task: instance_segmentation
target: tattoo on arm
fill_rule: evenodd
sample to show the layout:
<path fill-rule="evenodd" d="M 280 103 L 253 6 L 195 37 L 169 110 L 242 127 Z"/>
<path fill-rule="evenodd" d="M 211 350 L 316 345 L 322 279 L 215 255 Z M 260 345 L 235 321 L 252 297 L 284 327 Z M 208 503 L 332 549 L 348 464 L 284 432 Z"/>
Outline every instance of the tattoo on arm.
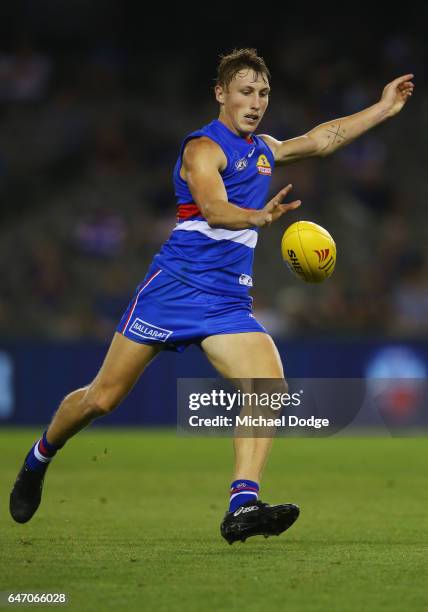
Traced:
<path fill-rule="evenodd" d="M 343 143 L 346 139 L 346 129 L 342 128 L 340 123 L 336 124 L 330 124 L 326 129 L 326 135 L 327 141 L 322 150 L 326 150 L 333 147 L 335 148 Z"/>

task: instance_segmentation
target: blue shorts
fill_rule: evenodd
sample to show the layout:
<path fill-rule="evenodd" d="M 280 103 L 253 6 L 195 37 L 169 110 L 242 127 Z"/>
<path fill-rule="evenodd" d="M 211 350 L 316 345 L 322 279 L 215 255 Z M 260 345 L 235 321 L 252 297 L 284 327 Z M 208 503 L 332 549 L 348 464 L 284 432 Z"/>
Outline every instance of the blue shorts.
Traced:
<path fill-rule="evenodd" d="M 205 292 L 183 283 L 162 270 L 151 268 L 143 282 L 138 286 L 134 297 L 128 306 L 117 328 L 118 332 L 135 342 L 153 345 L 161 345 L 164 349 L 182 352 L 191 344 L 199 344 L 205 338 L 212 335 L 248 332 L 267 332 L 252 314 L 252 300 L 250 296 L 239 298 L 218 295 Z"/>

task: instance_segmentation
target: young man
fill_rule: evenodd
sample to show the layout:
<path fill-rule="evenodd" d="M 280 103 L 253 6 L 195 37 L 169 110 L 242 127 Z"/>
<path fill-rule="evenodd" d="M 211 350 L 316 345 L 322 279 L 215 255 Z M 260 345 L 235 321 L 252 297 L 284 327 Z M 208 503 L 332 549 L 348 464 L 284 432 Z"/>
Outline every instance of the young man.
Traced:
<path fill-rule="evenodd" d="M 292 188 L 289 184 L 265 205 L 273 167 L 316 156 L 326 156 L 401 110 L 414 89 L 411 73 L 398 78 L 386 85 L 379 102 L 356 114 L 319 125 L 303 136 L 281 142 L 268 135 L 254 135 L 269 104 L 269 70 L 254 49 L 240 49 L 222 57 L 219 65 L 215 93 L 220 108 L 219 119 L 184 138 L 174 173 L 179 220 L 169 239 L 155 257 L 148 273 L 123 317 L 99 373 L 91 384 L 73 392 L 64 399 L 47 430 L 29 452 L 11 493 L 10 508 L 13 519 L 22 523 L 29 521 L 39 506 L 45 472 L 52 458 L 68 439 L 95 419 L 112 411 L 129 392 L 151 360 L 163 349 L 182 350 L 191 343 L 197 343 L 220 374 L 229 379 L 284 379 L 283 368 L 274 342 L 252 315 L 249 289 L 252 285 L 252 262 L 259 229 L 270 224 L 300 205 L 300 200 L 284 205 L 283 200 Z M 270 535 L 282 533 L 296 520 L 300 509 L 293 504 L 269 505 L 258 500 L 259 484 L 272 441 L 269 436 L 262 438 L 236 437 L 234 480 L 231 486 L 230 506 L 221 526 L 221 533 L 229 543 L 257 534 Z"/>

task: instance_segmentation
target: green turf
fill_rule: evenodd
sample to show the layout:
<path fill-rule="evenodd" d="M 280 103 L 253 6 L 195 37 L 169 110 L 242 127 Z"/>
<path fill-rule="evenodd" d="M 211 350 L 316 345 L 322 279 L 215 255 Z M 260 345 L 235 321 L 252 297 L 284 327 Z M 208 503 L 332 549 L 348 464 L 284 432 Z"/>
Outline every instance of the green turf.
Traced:
<path fill-rule="evenodd" d="M 48 475 L 43 502 L 35 518 L 26 525 L 17 525 L 8 517 L 7 498 L 24 452 L 33 439 L 32 431 L 0 431 L 2 504 L 0 518 L 2 560 L 0 590 L 68 593 L 72 610 L 229 611 L 235 610 L 340 611 L 428 611 L 428 503 L 426 438 L 377 438 L 277 439 L 263 483 L 263 499 L 273 502 L 295 502 L 302 506 L 302 515 L 290 531 L 278 538 L 255 538 L 230 546 L 219 537 L 219 525 L 224 509 L 231 468 L 231 445 L 228 439 L 178 438 L 172 433 L 91 429 L 74 438 L 58 456 Z"/>

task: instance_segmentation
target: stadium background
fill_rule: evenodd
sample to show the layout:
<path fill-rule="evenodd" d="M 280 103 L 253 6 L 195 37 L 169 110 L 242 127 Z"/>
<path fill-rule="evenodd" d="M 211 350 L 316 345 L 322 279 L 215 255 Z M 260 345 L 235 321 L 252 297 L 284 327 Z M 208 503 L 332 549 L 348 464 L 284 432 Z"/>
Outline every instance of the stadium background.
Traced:
<path fill-rule="evenodd" d="M 121 408 L 100 423 L 122 427 L 92 427 L 73 439 L 57 457 L 47 479 L 43 502 L 35 518 L 25 526 L 12 523 L 6 506 L 9 492 L 24 455 L 66 392 L 91 380 L 101 363 L 115 324 L 154 254 L 175 223 L 171 172 L 182 136 L 216 116 L 217 109 L 211 94 L 218 53 L 240 46 L 256 46 L 271 67 L 273 94 L 262 130 L 283 139 L 304 133 L 320 122 L 351 113 L 377 101 L 385 84 L 400 74 L 415 72 L 416 93 L 401 114 L 330 158 L 305 162 L 276 172 L 272 192 L 291 181 L 303 205 L 297 217 L 316 221 L 330 229 L 339 247 L 336 274 L 322 286 L 309 287 L 290 276 L 280 259 L 280 236 L 290 218 L 264 231 L 256 252 L 255 311 L 276 339 L 289 377 L 426 377 L 428 319 L 426 137 L 426 27 L 422 8 L 357 8 L 358 13 L 268 5 L 155 7 L 111 0 L 18 0 L 0 5 L 0 447 L 2 451 L 0 525 L 0 606 L 5 591 L 67 592 L 74 610 L 224 610 L 298 610 L 315 612 L 427 610 L 427 534 L 426 437 L 361 436 L 276 440 L 263 482 L 263 498 L 273 502 L 296 501 L 303 509 L 297 525 L 282 537 L 227 547 L 217 532 L 224 509 L 232 462 L 231 440 L 179 437 L 169 428 L 127 428 L 122 425 L 172 425 L 175 421 L 175 380 L 213 374 L 197 349 L 158 357 Z M 414 387 L 397 385 L 390 399 L 399 423 L 414 423 Z"/>
<path fill-rule="evenodd" d="M 279 343 L 288 376 L 363 376 L 383 349 L 405 348 L 398 361 L 387 354 L 383 376 L 409 376 L 427 360 L 428 256 L 426 229 L 425 133 L 426 127 L 424 68 L 428 52 L 414 14 L 396 15 L 394 22 L 373 16 L 315 15 L 310 22 L 299 8 L 257 17 L 242 16 L 238 9 L 210 18 L 192 11 L 192 20 L 172 8 L 167 19 L 155 12 L 133 21 L 132 4 L 112 2 L 45 2 L 2 6 L 0 57 L 0 343 L 1 416 L 5 422 L 45 422 L 60 398 L 70 389 L 88 382 L 99 365 L 114 328 L 153 256 L 174 225 L 175 213 L 171 174 L 182 136 L 217 116 L 212 90 L 218 53 L 237 46 L 256 45 L 272 71 L 272 100 L 261 130 L 283 139 L 302 134 L 325 120 L 353 113 L 377 101 L 386 82 L 407 71 L 416 73 L 417 93 L 400 115 L 329 158 L 302 163 L 275 171 L 272 192 L 291 181 L 304 206 L 294 215 L 262 232 L 255 260 L 255 313 Z M 290 276 L 278 254 L 283 227 L 299 217 L 327 226 L 338 244 L 338 264 L 333 279 L 321 286 L 308 286 Z M 209 375 L 212 371 L 192 348 L 185 357 L 165 356 L 150 375 L 153 383 L 177 375 Z M 128 400 L 134 408 L 112 418 L 141 422 L 174 422 L 174 408 L 168 400 L 154 412 L 142 414 L 142 399 L 151 399 L 141 389 Z"/>

